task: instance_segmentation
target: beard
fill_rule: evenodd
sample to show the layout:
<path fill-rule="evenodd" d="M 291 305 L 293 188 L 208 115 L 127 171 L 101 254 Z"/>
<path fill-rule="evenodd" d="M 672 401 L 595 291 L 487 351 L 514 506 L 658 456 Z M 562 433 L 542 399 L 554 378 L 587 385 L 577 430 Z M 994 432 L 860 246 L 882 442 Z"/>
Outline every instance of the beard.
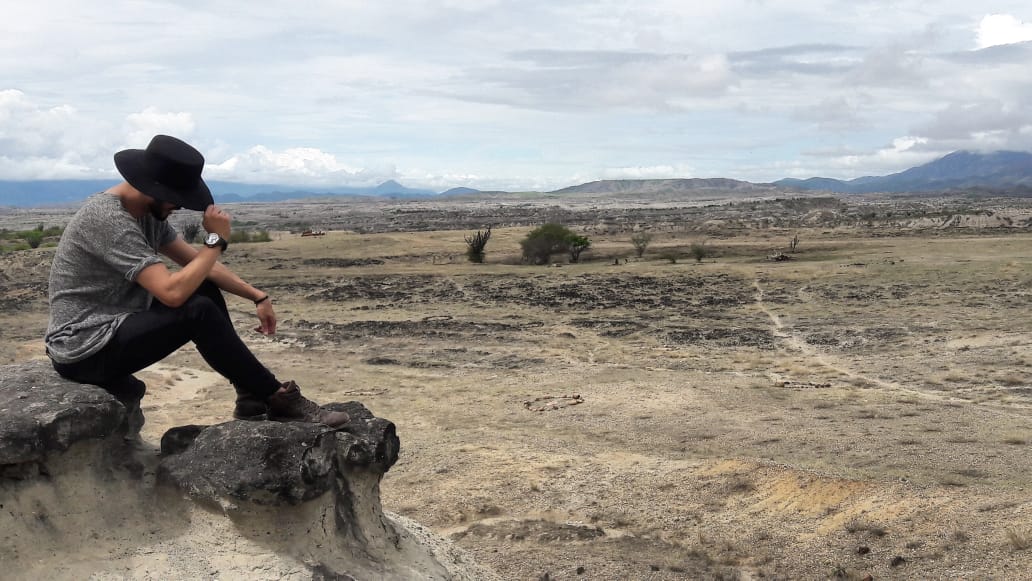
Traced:
<path fill-rule="evenodd" d="M 149 205 L 149 212 L 156 220 L 163 222 L 167 220 L 172 211 L 171 209 L 167 210 L 164 206 L 164 202 L 154 199 Z"/>

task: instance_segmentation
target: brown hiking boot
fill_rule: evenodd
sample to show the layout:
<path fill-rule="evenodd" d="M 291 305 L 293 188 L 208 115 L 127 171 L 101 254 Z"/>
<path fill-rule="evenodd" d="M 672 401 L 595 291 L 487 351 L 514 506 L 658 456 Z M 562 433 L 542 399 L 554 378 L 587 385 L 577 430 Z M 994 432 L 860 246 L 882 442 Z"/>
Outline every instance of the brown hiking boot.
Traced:
<path fill-rule="evenodd" d="M 348 422 L 350 418 L 347 413 L 343 412 L 325 410 L 314 402 L 304 397 L 293 380 L 282 383 L 283 391 L 278 391 L 267 399 L 269 420 L 285 422 L 293 421 L 319 423 L 336 428 Z"/>
<path fill-rule="evenodd" d="M 267 407 L 266 398 L 248 393 L 242 391 L 238 389 L 233 414 L 234 419 L 249 421 L 259 421 L 267 419 Z"/>

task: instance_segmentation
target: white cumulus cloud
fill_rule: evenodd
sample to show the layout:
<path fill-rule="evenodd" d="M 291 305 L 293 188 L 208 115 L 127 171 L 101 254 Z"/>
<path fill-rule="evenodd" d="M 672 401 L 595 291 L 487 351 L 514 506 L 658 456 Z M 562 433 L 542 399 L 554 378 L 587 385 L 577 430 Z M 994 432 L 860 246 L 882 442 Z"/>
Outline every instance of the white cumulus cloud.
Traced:
<path fill-rule="evenodd" d="M 68 105 L 62 105 L 51 107 L 41 107 L 30 101 L 20 90 L 2 90 L 0 94 L 0 153 L 11 156 L 59 156 L 66 147 L 64 128 L 75 124 L 77 115 L 76 109 Z"/>
<path fill-rule="evenodd" d="M 373 184 L 398 177 L 393 167 L 373 168 L 369 169 L 352 166 L 341 161 L 334 155 L 315 148 L 289 148 L 277 151 L 262 145 L 258 145 L 218 163 L 209 162 L 204 173 L 209 179 L 230 179 L 253 183 L 286 183 L 312 185 L 338 185 Z"/>
<path fill-rule="evenodd" d="M 85 178 L 104 177 L 105 169 L 114 170 L 111 158 L 113 145 L 117 142 L 117 136 L 107 134 L 100 123 L 81 113 L 69 104 L 39 105 L 18 89 L 0 90 L 0 178 L 13 179 Z"/>
<path fill-rule="evenodd" d="M 901 169 L 923 164 L 943 155 L 949 151 L 931 151 L 927 149 L 929 142 L 927 138 L 912 136 L 904 136 L 893 139 L 891 144 L 869 152 L 842 155 L 831 158 L 827 163 L 832 167 L 836 167 L 846 179 L 863 175 L 878 175 L 892 173 Z"/>
<path fill-rule="evenodd" d="M 148 107 L 142 111 L 128 115 L 125 122 L 125 135 L 128 148 L 145 148 L 154 135 L 161 134 L 170 135 L 188 141 L 195 129 L 195 124 L 192 114 L 184 112 L 163 112 L 154 107 Z"/>
<path fill-rule="evenodd" d="M 977 30 L 977 42 L 978 48 L 982 48 L 1028 41 L 1032 41 L 1032 22 L 1025 22 L 1009 14 L 991 14 L 985 16 L 981 21 Z"/>

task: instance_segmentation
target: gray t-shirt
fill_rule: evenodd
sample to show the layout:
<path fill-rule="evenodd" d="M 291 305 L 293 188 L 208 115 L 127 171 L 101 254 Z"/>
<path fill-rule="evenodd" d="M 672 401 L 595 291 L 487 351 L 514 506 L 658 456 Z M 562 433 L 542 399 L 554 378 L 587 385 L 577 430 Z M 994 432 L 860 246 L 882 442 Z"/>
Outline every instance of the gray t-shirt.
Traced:
<path fill-rule="evenodd" d="M 49 281 L 50 320 L 45 337 L 47 352 L 54 361 L 67 364 L 83 360 L 101 350 L 113 336 L 119 325 L 130 314 L 148 309 L 151 299 L 150 293 L 135 282 L 140 272 L 149 266 L 162 262 L 156 251 L 176 239 L 176 232 L 168 223 L 160 221 L 148 214 L 138 220 L 125 210 L 116 195 L 104 192 L 90 197 L 72 218 L 61 237 L 53 260 Z"/>

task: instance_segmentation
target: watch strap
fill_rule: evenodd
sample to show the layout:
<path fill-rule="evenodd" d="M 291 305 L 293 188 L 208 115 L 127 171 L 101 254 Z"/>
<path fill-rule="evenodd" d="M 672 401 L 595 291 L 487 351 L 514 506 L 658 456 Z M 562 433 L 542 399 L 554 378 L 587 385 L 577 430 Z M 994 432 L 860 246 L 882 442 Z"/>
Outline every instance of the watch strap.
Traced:
<path fill-rule="evenodd" d="M 223 252 L 227 251 L 228 245 L 228 241 L 224 238 L 218 235 L 217 241 L 213 243 L 208 243 L 206 239 L 205 245 L 211 248 L 220 247 Z"/>

